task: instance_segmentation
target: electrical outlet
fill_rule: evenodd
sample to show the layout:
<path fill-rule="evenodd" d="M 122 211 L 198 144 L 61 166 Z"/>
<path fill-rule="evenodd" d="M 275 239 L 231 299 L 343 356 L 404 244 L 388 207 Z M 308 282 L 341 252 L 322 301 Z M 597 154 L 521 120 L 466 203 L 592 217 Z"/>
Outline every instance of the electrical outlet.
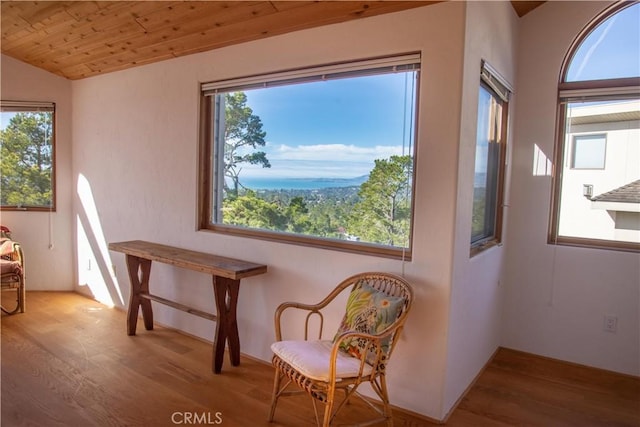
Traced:
<path fill-rule="evenodd" d="M 603 330 L 607 332 L 616 333 L 617 331 L 617 323 L 618 319 L 616 316 L 610 315 L 605 315 L 604 318 L 604 323 Z"/>

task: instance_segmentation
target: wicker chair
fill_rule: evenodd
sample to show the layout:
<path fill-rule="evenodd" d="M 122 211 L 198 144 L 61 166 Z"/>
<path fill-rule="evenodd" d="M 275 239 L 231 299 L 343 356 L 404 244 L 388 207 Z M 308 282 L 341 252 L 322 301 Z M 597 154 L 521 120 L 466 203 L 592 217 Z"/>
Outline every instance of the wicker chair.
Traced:
<path fill-rule="evenodd" d="M 385 377 L 388 360 L 397 342 L 413 300 L 413 293 L 410 285 L 402 278 L 386 273 L 362 273 L 345 279 L 324 299 L 317 304 L 307 304 L 287 302 L 280 305 L 275 312 L 276 342 L 270 347 L 274 353 L 272 362 L 276 370 L 269 421 L 273 421 L 278 400 L 282 396 L 304 392 L 311 396 L 317 424 L 329 427 L 336 415 L 353 396 L 358 396 L 377 412 L 378 418 L 364 424 L 370 424 L 384 421 L 389 427 L 393 424 Z M 324 321 L 322 310 L 344 291 L 350 289 L 346 312 L 338 331 L 333 339 L 323 340 L 322 330 Z M 281 320 L 284 311 L 290 308 L 306 311 L 304 341 L 282 341 Z M 364 398 L 356 391 L 359 385 L 368 381 L 382 402 L 375 402 Z M 319 332 L 317 339 L 309 339 L 310 319 L 318 315 Z M 322 422 L 318 413 L 317 400 L 325 404 Z M 344 398 L 336 403 L 337 390 L 344 391 Z M 293 390 L 288 389 L 291 384 L 297 387 Z"/>
<path fill-rule="evenodd" d="M 0 304 L 1 311 L 7 314 L 14 314 L 18 312 L 24 313 L 25 309 L 25 274 L 24 257 L 22 249 L 19 243 L 11 240 L 6 237 L 0 238 L 0 264 L 1 270 L 0 279 L 1 291 L 16 291 L 16 302 L 14 308 L 6 308 Z"/>

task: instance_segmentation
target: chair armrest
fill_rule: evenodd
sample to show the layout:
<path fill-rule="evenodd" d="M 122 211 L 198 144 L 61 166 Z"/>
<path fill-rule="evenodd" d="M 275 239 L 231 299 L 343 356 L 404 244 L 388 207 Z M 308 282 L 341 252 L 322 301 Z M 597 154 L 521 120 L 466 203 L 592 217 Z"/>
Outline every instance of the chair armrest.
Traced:
<path fill-rule="evenodd" d="M 18 242 L 7 239 L 3 239 L 1 243 L 1 250 L 0 250 L 2 258 L 7 260 L 19 262 L 22 266 L 24 258 L 23 253 L 21 246 Z"/>
<path fill-rule="evenodd" d="M 359 359 L 360 365 L 358 374 L 359 378 L 363 376 L 365 365 L 372 366 L 371 376 L 374 377 L 380 369 L 384 370 L 384 366 L 382 346 L 382 340 L 392 332 L 374 335 L 370 334 L 353 331 L 347 331 L 336 337 L 333 344 L 330 362 L 329 373 L 329 377 L 331 381 L 336 381 L 336 363 L 339 351 L 346 355 L 345 351 L 340 349 L 342 342 L 349 341 L 353 339 L 357 339 L 361 342 L 366 341 L 362 354 L 356 355 L 349 353 L 349 356 Z M 375 356 L 372 360 L 371 355 Z"/>
<path fill-rule="evenodd" d="M 320 317 L 320 331 L 319 335 L 321 336 L 323 327 L 324 319 L 319 306 L 311 304 L 304 304 L 292 302 L 287 302 L 280 304 L 276 310 L 274 318 L 276 338 L 276 341 L 282 341 L 281 319 L 282 315 L 286 309 L 292 308 L 306 311 L 308 312 L 305 319 L 305 332 L 304 339 L 308 340 L 308 330 L 310 317 L 315 314 Z"/>
<path fill-rule="evenodd" d="M 321 339 L 324 321 L 324 318 L 321 310 L 329 304 L 340 293 L 335 291 L 334 291 L 317 304 L 307 304 L 295 302 L 284 302 L 277 307 L 274 317 L 276 337 L 276 341 L 282 341 L 281 324 L 281 319 L 283 312 L 287 309 L 292 308 L 306 311 L 308 312 L 305 319 L 305 340 L 308 339 L 309 320 L 315 313 L 320 319 L 319 335 L 318 339 Z"/>
<path fill-rule="evenodd" d="M 14 250 L 12 257 L 13 260 L 20 262 L 21 265 L 24 266 L 24 258 L 23 251 L 21 246 L 18 242 L 14 242 L 13 244 Z"/>
<path fill-rule="evenodd" d="M 402 325 L 396 323 L 390 325 L 385 329 L 376 334 L 370 334 L 354 331 L 346 331 L 335 338 L 332 350 L 330 373 L 330 378 L 335 378 L 335 364 L 336 358 L 342 342 L 349 341 L 355 338 L 359 340 L 364 350 L 359 356 L 351 354 L 352 357 L 360 359 L 360 375 L 362 375 L 365 363 L 374 368 L 372 375 L 379 371 L 384 371 L 387 357 L 391 352 L 395 344 L 395 338 L 391 341 L 389 350 L 383 350 L 383 340 L 390 339 L 393 334 L 398 333 L 402 330 Z"/>

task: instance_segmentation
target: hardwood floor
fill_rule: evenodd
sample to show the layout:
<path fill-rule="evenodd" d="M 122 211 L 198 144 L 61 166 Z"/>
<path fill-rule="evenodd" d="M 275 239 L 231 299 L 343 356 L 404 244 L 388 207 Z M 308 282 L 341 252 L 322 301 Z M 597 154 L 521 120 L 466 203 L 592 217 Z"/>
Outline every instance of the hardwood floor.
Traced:
<path fill-rule="evenodd" d="M 628 376 L 545 358 L 512 350 L 500 349 L 453 413 L 446 425 L 459 426 L 611 426 L 640 426 L 640 378 Z"/>
<path fill-rule="evenodd" d="M 281 400 L 276 411 L 276 423 L 266 422 L 272 385 L 273 369 L 270 365 L 243 356 L 240 367 L 230 368 L 226 359 L 222 376 L 211 373 L 211 345 L 168 329 L 158 327 L 150 333 L 139 327 L 136 337 L 126 336 L 126 317 L 124 312 L 107 308 L 78 294 L 51 292 L 28 292 L 27 297 L 27 313 L 1 317 L 1 426 L 157 426 L 190 425 L 263 426 L 267 427 L 315 425 L 310 400 L 303 396 Z M 640 379 L 550 360 L 501 348 L 447 421 L 447 426 L 640 426 Z M 425 419 L 394 410 L 395 426 L 424 426 L 433 425 Z M 348 417 L 340 417 L 339 422 L 351 423 L 369 415 L 363 404 L 354 403 Z"/>

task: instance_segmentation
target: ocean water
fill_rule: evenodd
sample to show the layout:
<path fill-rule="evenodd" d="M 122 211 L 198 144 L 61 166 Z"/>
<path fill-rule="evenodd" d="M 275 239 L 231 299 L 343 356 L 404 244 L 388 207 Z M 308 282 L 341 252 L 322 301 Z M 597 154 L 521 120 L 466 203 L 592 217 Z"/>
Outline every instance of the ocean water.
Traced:
<path fill-rule="evenodd" d="M 282 189 L 291 190 L 314 190 L 327 188 L 346 187 L 359 186 L 368 180 L 368 175 L 351 178 L 256 178 L 248 177 L 239 179 L 242 185 L 253 190 L 278 190 Z M 486 173 L 475 173 L 474 187 L 485 187 L 486 183 Z"/>
<path fill-rule="evenodd" d="M 249 188 L 255 190 L 277 190 L 282 189 L 293 190 L 311 190 L 329 188 L 359 186 L 367 180 L 369 176 L 362 176 L 353 178 L 249 178 L 251 177 L 244 178 L 240 177 L 240 183 Z"/>

